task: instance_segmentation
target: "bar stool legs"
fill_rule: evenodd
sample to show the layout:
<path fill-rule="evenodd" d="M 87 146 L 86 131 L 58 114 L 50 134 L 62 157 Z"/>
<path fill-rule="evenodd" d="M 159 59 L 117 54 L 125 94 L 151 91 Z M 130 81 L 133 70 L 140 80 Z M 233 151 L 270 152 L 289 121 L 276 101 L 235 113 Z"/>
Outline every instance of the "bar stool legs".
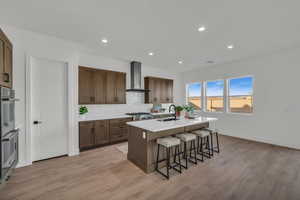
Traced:
<path fill-rule="evenodd" d="M 198 142 L 197 149 L 197 154 L 201 155 L 201 159 L 197 158 L 199 161 L 204 162 L 204 157 L 209 158 L 210 160 L 211 156 L 211 147 L 210 143 L 209 136 L 202 137 L 198 136 L 197 139 L 197 144 Z M 204 143 L 204 140 L 206 140 L 206 143 Z M 204 145 L 206 145 L 206 148 L 205 147 L 204 149 Z M 207 151 L 205 151 L 205 149 L 209 150 Z"/>
<path fill-rule="evenodd" d="M 210 131 L 211 141 L 211 147 L 212 155 L 215 153 L 213 152 L 220 153 L 220 148 L 219 141 L 218 130 L 212 130 L 208 129 L 206 130 Z M 216 139 L 216 144 L 217 142 L 216 146 L 214 146 L 213 141 L 214 135 Z"/>
<path fill-rule="evenodd" d="M 191 140 L 193 141 L 189 141 L 191 142 L 189 152 L 189 156 L 186 154 L 188 153 L 187 148 L 187 142 L 183 142 L 184 146 L 184 149 L 182 153 L 183 153 L 183 157 L 185 160 L 185 165 L 182 166 L 186 169 L 188 169 L 188 161 L 194 164 L 197 164 L 197 153 L 196 144 L 195 140 Z M 194 154 L 193 156 L 191 155 Z"/>

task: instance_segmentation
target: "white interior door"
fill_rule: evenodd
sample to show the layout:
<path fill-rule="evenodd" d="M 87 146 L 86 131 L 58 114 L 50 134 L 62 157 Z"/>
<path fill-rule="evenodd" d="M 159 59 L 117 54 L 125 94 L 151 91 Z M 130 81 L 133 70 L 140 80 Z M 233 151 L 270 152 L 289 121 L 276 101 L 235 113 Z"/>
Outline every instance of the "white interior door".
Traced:
<path fill-rule="evenodd" d="M 32 58 L 31 61 L 31 109 L 32 137 L 32 160 L 34 161 L 46 159 L 67 154 L 68 145 L 67 138 L 67 64 L 62 62 L 52 61 L 44 59 Z"/>

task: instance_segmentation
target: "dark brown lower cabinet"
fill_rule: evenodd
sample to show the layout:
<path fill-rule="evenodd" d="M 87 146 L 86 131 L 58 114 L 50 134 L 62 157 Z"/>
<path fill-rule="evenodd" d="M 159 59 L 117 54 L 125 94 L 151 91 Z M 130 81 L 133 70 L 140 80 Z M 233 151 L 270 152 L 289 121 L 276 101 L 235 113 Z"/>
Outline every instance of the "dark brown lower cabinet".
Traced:
<path fill-rule="evenodd" d="M 127 140 L 128 136 L 128 131 L 129 129 L 127 124 L 125 123 L 132 120 L 132 118 L 121 118 L 119 119 L 103 120 L 91 121 L 79 122 L 79 146 L 81 151 L 84 150 L 92 148 L 106 145 Z"/>
<path fill-rule="evenodd" d="M 109 143 L 109 139 L 108 120 L 103 120 L 99 121 L 95 121 L 95 145 L 102 145 L 107 144 Z"/>
<path fill-rule="evenodd" d="M 79 145 L 80 149 L 88 148 L 91 147 L 95 144 L 94 139 L 94 122 L 80 122 L 79 125 Z"/>

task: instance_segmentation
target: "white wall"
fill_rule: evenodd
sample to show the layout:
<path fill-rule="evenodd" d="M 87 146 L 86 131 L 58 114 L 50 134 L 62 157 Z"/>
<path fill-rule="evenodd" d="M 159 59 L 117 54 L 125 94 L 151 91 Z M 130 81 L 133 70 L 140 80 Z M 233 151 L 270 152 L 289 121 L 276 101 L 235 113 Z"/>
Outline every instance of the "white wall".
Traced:
<path fill-rule="evenodd" d="M 290 49 L 277 52 L 271 55 L 267 55 L 236 62 L 195 70 L 184 73 L 184 83 L 218 79 L 224 79 L 232 77 L 237 77 L 245 75 L 254 75 L 254 113 L 250 115 L 236 114 L 217 114 L 203 113 L 203 115 L 214 116 L 218 118 L 217 126 L 221 129 L 223 134 L 253 140 L 284 146 L 300 149 L 300 136 L 298 127 L 300 110 L 300 92 L 298 83 L 300 72 L 300 49 Z"/>
<path fill-rule="evenodd" d="M 30 56 L 54 60 L 67 62 L 69 70 L 68 72 L 69 80 L 68 94 L 71 98 L 69 105 L 70 112 L 69 117 L 70 121 L 69 126 L 71 133 L 69 139 L 69 155 L 75 155 L 79 153 L 78 140 L 78 125 L 77 121 L 78 111 L 78 65 L 81 65 L 113 70 L 127 72 L 129 77 L 129 63 L 122 61 L 90 55 L 86 55 L 89 50 L 77 44 L 56 38 L 15 28 L 15 27 L 4 25 L 0 25 L 1 29 L 3 30 L 14 45 L 13 54 L 13 59 L 14 69 L 13 74 L 14 78 L 13 82 L 16 95 L 20 100 L 16 105 L 16 124 L 21 130 L 20 134 L 19 151 L 20 159 L 19 166 L 22 166 L 30 164 L 28 154 L 27 143 L 28 145 L 28 138 L 26 138 L 26 94 L 25 85 L 26 81 L 25 77 L 27 57 Z M 143 76 L 148 75 L 166 77 L 175 79 L 175 101 L 182 103 L 181 101 L 183 96 L 182 82 L 179 76 L 145 66 L 143 66 Z M 130 81 L 128 76 L 127 83 Z"/>

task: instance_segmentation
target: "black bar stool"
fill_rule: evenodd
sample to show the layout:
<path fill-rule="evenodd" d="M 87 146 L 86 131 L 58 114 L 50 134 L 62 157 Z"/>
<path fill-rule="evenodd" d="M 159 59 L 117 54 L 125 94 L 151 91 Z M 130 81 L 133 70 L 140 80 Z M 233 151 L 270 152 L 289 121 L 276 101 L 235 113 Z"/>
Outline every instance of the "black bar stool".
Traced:
<path fill-rule="evenodd" d="M 214 155 L 214 152 L 219 153 L 220 153 L 219 137 L 219 130 L 217 129 L 205 129 L 208 130 L 210 132 L 211 140 L 211 147 L 212 155 Z M 215 147 L 213 143 L 213 139 L 214 135 L 216 139 L 216 143 L 217 143 Z"/>
<path fill-rule="evenodd" d="M 202 162 L 204 162 L 204 157 L 209 158 L 210 160 L 211 156 L 211 152 L 210 137 L 210 131 L 209 131 L 205 129 L 202 129 L 191 132 L 194 133 L 197 137 L 197 152 L 200 156 L 201 154 L 201 159 L 197 159 L 200 160 Z M 206 148 L 204 148 L 204 145 L 206 145 Z"/>
<path fill-rule="evenodd" d="M 157 149 L 157 154 L 156 165 L 155 170 L 162 175 L 168 179 L 170 178 L 169 173 L 169 169 L 173 169 L 178 172 L 181 173 L 182 173 L 182 168 L 180 156 L 180 149 L 179 151 L 180 145 L 180 139 L 173 137 L 167 137 L 163 138 L 158 138 L 157 141 L 158 148 Z M 165 158 L 161 160 L 159 160 L 160 148 L 161 146 L 165 148 L 166 150 L 167 158 Z M 166 174 L 161 171 L 158 166 L 159 163 L 164 161 L 168 161 L 167 162 L 166 168 L 167 172 Z M 174 160 L 174 164 L 172 165 L 170 164 L 170 160 L 171 148 L 174 147 L 175 147 Z M 178 163 L 176 159 L 176 158 L 178 157 Z M 178 168 L 175 168 L 179 166 L 179 170 Z"/>
<path fill-rule="evenodd" d="M 182 153 L 183 153 L 183 158 L 186 160 L 185 165 L 182 166 L 186 169 L 188 169 L 188 161 L 192 163 L 197 164 L 197 159 L 196 142 L 196 135 L 191 133 L 182 133 L 175 136 L 177 137 L 182 141 L 184 145 L 184 149 Z M 190 146 L 189 155 L 188 157 L 187 146 L 190 141 Z M 194 155 L 192 157 L 192 151 Z"/>

